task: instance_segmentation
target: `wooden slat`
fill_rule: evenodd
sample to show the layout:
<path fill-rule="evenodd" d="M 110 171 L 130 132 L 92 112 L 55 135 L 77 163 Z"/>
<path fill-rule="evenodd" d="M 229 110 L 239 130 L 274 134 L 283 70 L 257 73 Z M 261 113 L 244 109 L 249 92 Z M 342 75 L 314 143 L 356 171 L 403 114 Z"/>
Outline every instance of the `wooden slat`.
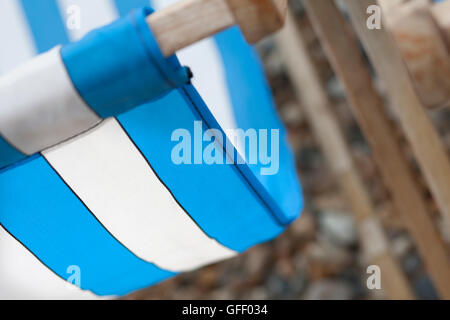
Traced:
<path fill-rule="evenodd" d="M 412 299 L 414 296 L 405 276 L 389 249 L 387 238 L 375 214 L 367 192 L 355 167 L 350 152 L 336 118 L 332 112 L 326 92 L 323 87 L 313 62 L 308 53 L 306 44 L 289 13 L 285 27 L 276 38 L 286 65 L 288 73 L 305 110 L 306 115 L 318 138 L 328 162 L 350 204 L 351 208 L 354 213 L 361 245 L 364 253 L 369 264 L 376 264 L 380 266 L 383 279 L 383 286 L 389 298 L 394 299 Z"/>
<path fill-rule="evenodd" d="M 223 30 L 236 24 L 240 26 L 243 33 L 249 43 L 254 43 L 273 32 L 275 32 L 283 26 L 287 5 L 287 0 L 185 0 L 180 1 L 165 9 L 156 12 L 148 17 L 147 21 L 152 29 L 164 55 L 169 56 L 173 54 L 178 50 Z"/>
<path fill-rule="evenodd" d="M 396 210 L 400 213 L 422 256 L 426 267 L 436 287 L 443 298 L 450 299 L 450 264 L 445 246 L 434 223 L 430 217 L 424 196 L 416 183 L 411 169 L 406 158 L 402 152 L 400 143 L 395 140 L 395 132 L 386 113 L 382 99 L 374 87 L 368 67 L 365 63 L 356 38 L 333 1 L 305 0 L 306 7 L 332 65 L 345 87 L 349 101 L 361 127 L 370 145 L 382 177 L 391 193 Z M 365 14 L 367 6 L 365 6 L 362 16 L 364 17 L 364 27 L 360 23 L 358 27 L 368 30 L 366 26 Z M 362 10 L 358 3 L 367 1 L 357 0 L 345 3 L 356 4 Z M 388 53 L 384 52 L 383 59 L 389 60 Z"/>
<path fill-rule="evenodd" d="M 372 62 L 379 76 L 386 86 L 387 92 L 397 116 L 430 188 L 431 192 L 441 211 L 447 230 L 450 230 L 450 162 L 445 149 L 436 130 L 425 111 L 417 94 L 401 54 L 390 34 L 383 28 L 379 30 L 368 30 L 366 26 L 366 8 L 371 5 L 377 5 L 377 0 L 347 0 L 346 2 L 351 18 Z"/>

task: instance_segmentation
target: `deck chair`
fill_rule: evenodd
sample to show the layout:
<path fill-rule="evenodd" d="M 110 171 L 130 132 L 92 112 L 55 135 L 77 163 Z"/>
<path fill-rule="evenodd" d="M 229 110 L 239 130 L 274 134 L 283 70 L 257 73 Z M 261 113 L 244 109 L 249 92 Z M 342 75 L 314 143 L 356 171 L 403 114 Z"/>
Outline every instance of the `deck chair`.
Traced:
<path fill-rule="evenodd" d="M 1 0 L 0 8 L 0 116 L 0 298 L 39 299 L 83 299 L 121 296 L 152 285 L 174 276 L 236 255 L 255 245 L 277 237 L 300 214 L 303 202 L 292 153 L 288 145 L 286 130 L 278 118 L 262 68 L 255 51 L 247 42 L 238 26 L 232 27 L 165 58 L 146 22 L 153 12 L 173 5 L 174 1 L 120 0 Z M 262 161 L 252 161 L 250 142 L 255 131 L 257 135 Z M 231 138 L 229 133 L 238 128 L 248 134 Z M 206 153 L 215 160 L 210 163 L 201 157 Z M 73 27 L 71 18 L 79 19 L 79 27 Z"/>

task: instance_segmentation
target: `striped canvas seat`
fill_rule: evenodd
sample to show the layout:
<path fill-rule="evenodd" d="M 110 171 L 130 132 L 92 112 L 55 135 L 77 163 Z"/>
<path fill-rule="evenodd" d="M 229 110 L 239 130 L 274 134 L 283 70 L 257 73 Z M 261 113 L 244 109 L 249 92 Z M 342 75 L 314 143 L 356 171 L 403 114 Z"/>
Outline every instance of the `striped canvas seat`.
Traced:
<path fill-rule="evenodd" d="M 191 83 L 184 68 L 172 57 L 167 60 L 178 67 L 180 82 L 153 100 L 132 108 L 122 107 L 128 103 L 121 100 L 119 111 L 103 115 L 101 105 L 114 105 L 118 91 L 134 92 L 125 98 L 132 100 L 148 91 L 136 92 L 143 84 L 132 79 L 112 79 L 110 87 L 92 89 L 102 71 L 82 60 L 65 60 L 64 55 L 78 56 L 66 43 L 79 40 L 88 32 L 127 15 L 132 9 L 150 5 L 156 8 L 164 7 L 174 1 L 118 0 L 1 0 L 0 5 L 0 74 L 10 76 L 17 66 L 39 54 L 41 71 L 37 72 L 38 78 L 26 77 L 23 83 L 44 83 L 35 95 L 54 95 L 56 103 L 41 104 L 44 111 L 29 110 L 37 117 L 60 101 L 57 97 L 67 90 L 73 104 L 83 109 L 83 115 L 75 127 L 60 126 L 61 135 L 41 129 L 40 133 L 22 140 L 17 132 L 21 130 L 0 118 L 0 152 L 18 152 L 17 159 L 4 165 L 0 173 L 0 298 L 86 298 L 123 295 L 159 282 L 179 273 L 232 257 L 254 245 L 275 238 L 300 214 L 302 199 L 293 159 L 284 129 L 277 117 L 261 66 L 253 49 L 247 45 L 238 28 L 232 28 L 179 52 L 178 57 L 183 65 L 189 66 L 194 76 Z M 172 156 L 180 137 L 173 133 L 179 132 L 191 135 L 193 145 L 199 136 L 201 148 L 209 144 L 215 146 L 224 162 L 230 155 L 216 136 L 207 138 L 206 130 L 214 128 L 219 135 L 236 128 L 278 133 L 279 139 L 278 159 L 275 172 L 268 173 L 268 163 L 251 163 L 209 164 L 197 158 L 194 145 L 191 164 L 175 163 Z M 11 102 L 19 107 L 34 103 L 25 86 L 17 92 L 23 93 Z M 234 140 L 231 154 L 246 157 L 245 140 Z M 80 28 L 69 28 L 68 21 L 73 11 L 80 9 Z M 62 106 L 59 118 L 74 123 L 70 110 Z M 102 52 L 104 59 L 113 59 L 113 53 Z M 265 145 L 270 154 L 272 145 Z"/>

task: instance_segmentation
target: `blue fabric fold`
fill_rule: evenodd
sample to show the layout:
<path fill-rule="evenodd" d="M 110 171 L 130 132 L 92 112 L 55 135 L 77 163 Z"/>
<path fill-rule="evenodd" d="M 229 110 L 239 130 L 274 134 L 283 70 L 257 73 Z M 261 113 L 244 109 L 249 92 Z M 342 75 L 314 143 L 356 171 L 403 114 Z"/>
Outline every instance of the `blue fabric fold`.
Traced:
<path fill-rule="evenodd" d="M 153 101 L 165 95 L 172 90 L 185 84 L 190 81 L 190 73 L 187 67 L 182 67 L 175 56 L 165 58 L 160 50 L 155 38 L 146 21 L 146 17 L 154 11 L 150 8 L 146 7 L 138 10 L 134 10 L 128 16 L 102 28 L 92 31 L 79 41 L 64 46 L 61 50 L 61 54 L 69 75 L 77 91 L 84 100 L 100 117 L 105 118 L 116 116 L 145 103 Z"/>
<path fill-rule="evenodd" d="M 11 164 L 22 160 L 26 158 L 27 156 L 15 148 L 5 139 L 0 135 L 0 170 L 7 166 Z"/>

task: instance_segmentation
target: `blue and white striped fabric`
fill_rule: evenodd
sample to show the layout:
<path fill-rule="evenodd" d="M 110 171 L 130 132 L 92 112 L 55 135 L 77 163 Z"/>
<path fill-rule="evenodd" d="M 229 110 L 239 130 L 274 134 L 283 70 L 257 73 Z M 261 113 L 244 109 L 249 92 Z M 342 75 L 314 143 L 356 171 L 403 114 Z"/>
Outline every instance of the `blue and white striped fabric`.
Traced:
<path fill-rule="evenodd" d="M 161 8 L 175 1 L 121 0 L 1 0 L 0 5 L 0 105 L 0 233 L 0 298 L 87 298 L 123 295 L 159 282 L 182 272 L 231 257 L 254 245 L 275 237 L 298 216 L 302 207 L 301 192 L 285 131 L 277 117 L 261 66 L 253 49 L 246 44 L 239 30 L 232 28 L 179 52 L 178 56 L 183 64 L 189 66 L 195 76 L 190 83 L 188 70 L 180 65 L 175 57 L 163 58 L 144 20 L 149 10 L 131 10 L 148 5 Z M 261 175 L 262 164 L 198 165 L 177 165 L 171 160 L 173 131 L 184 128 L 194 137 L 208 129 L 280 129 L 279 168 L 277 175 Z M 67 28 L 66 22 L 74 4 L 81 8 L 81 29 Z M 73 267 L 79 271 L 81 289 L 71 284 Z M 120 17 L 124 19 L 84 37 L 87 32 L 113 22 Z M 230 157 L 220 144 L 222 158 Z M 232 155 L 238 157 L 239 140 Z"/>

